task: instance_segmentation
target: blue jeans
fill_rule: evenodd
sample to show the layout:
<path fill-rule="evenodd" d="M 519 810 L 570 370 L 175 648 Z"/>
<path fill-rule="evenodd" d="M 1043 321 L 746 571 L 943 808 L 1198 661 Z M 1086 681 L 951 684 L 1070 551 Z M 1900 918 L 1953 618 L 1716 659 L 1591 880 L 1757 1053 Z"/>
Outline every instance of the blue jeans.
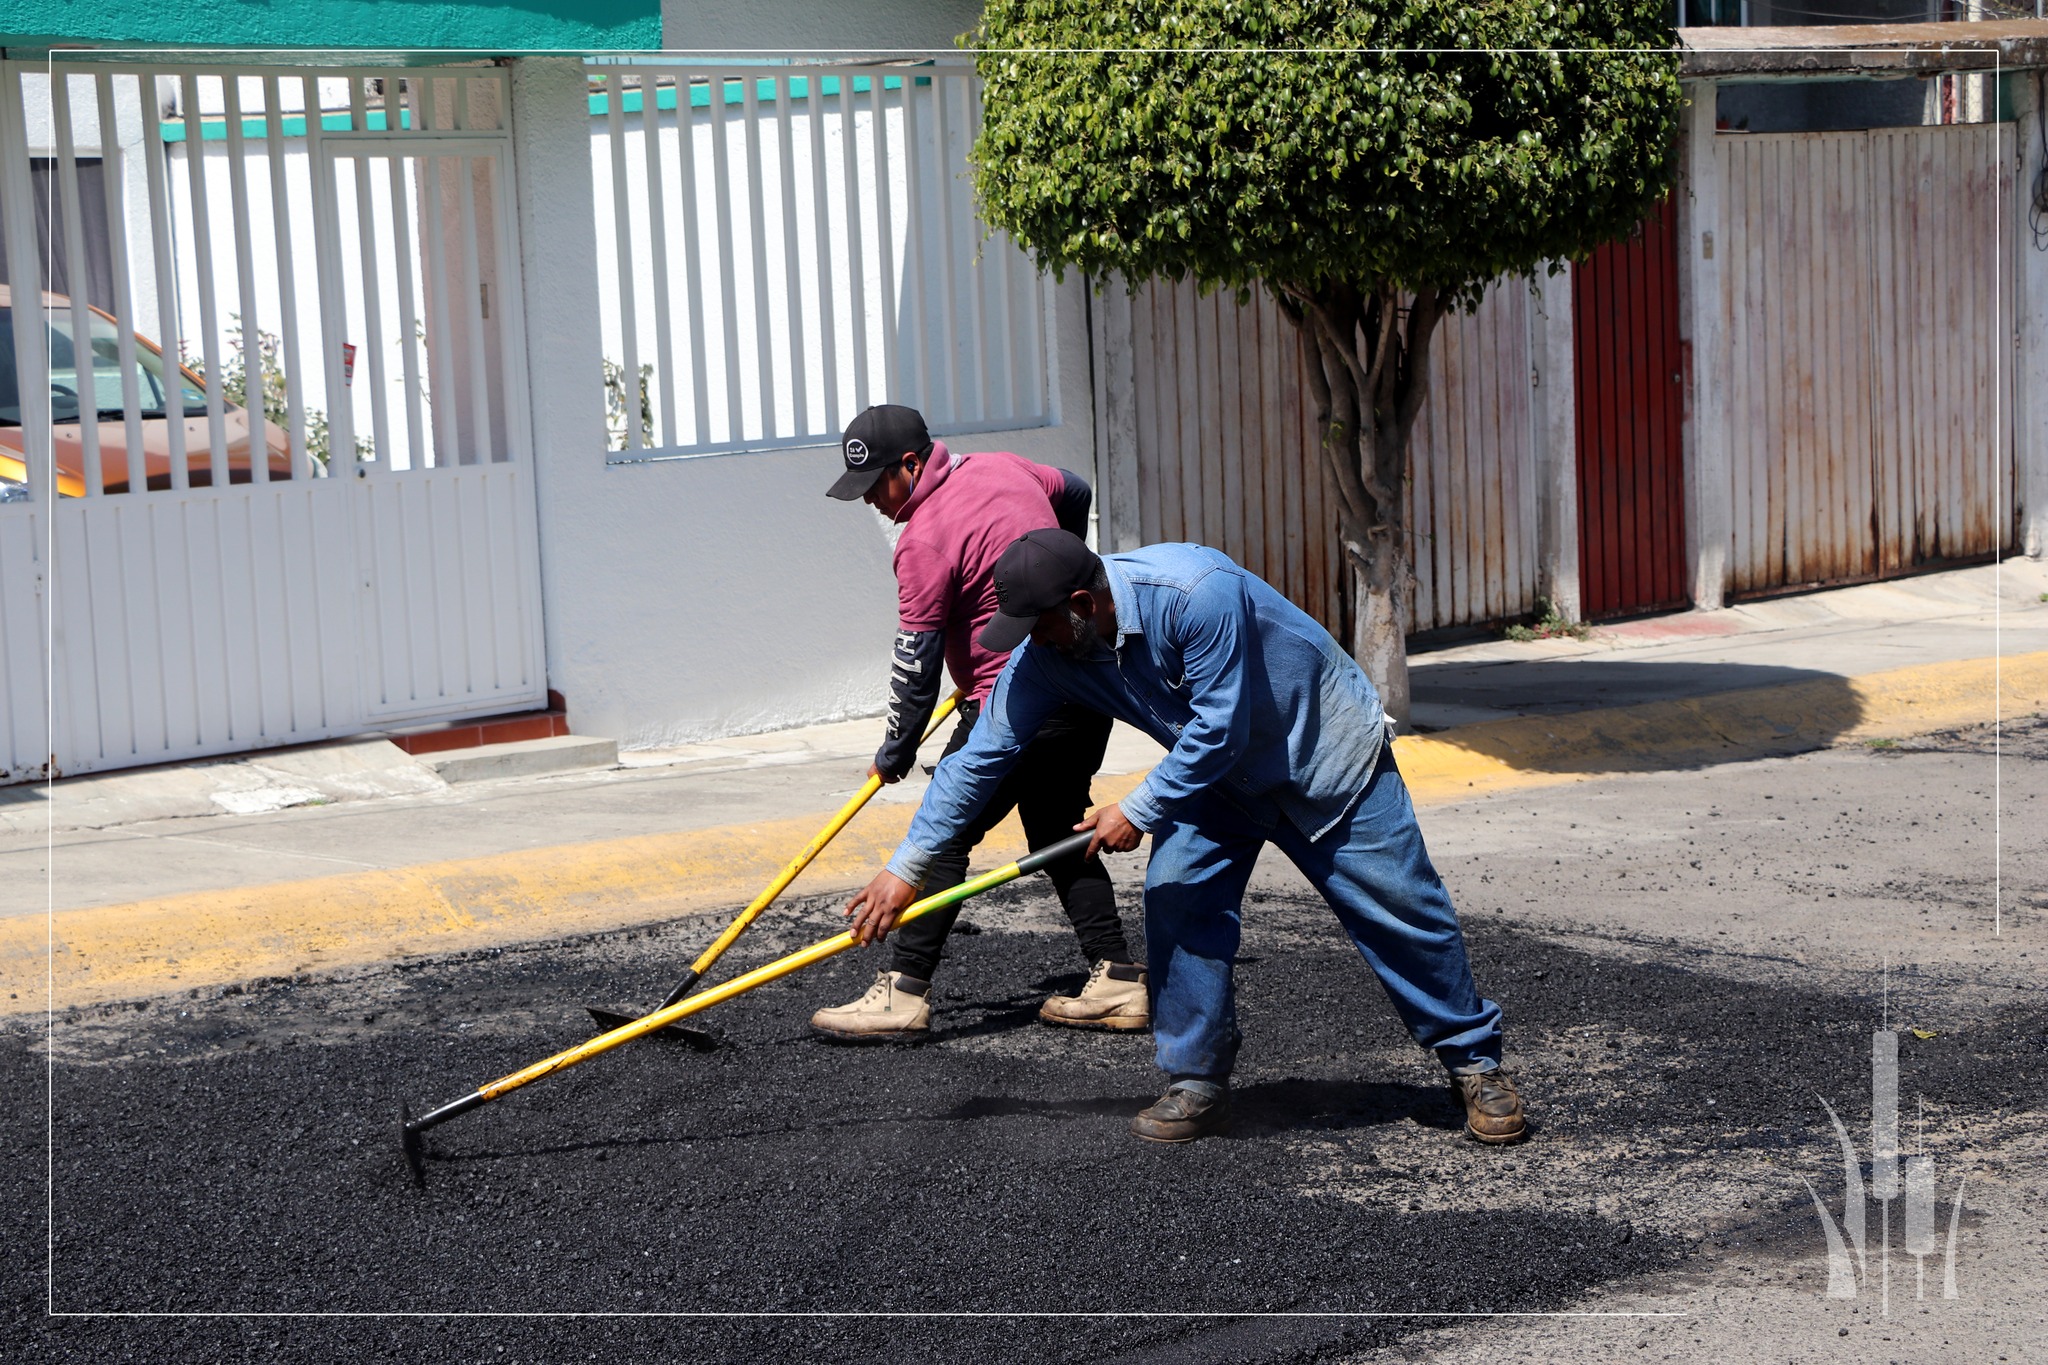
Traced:
<path fill-rule="evenodd" d="M 920 896 L 931 896 L 965 881 L 970 853 L 996 823 L 1015 809 L 1024 827 L 1028 846 L 1034 850 L 1068 836 L 1090 807 L 1090 783 L 1102 762 L 1112 723 L 1109 717 L 1070 705 L 1053 712 L 968 828 L 934 852 Z M 1110 879 L 1099 857 L 1085 862 L 1070 856 L 1045 869 L 1088 961 L 1132 962 Z M 946 943 L 962 908 L 957 904 L 906 924 L 895 936 L 892 969 L 925 981 L 933 980 Z M 978 704 L 966 700 L 945 752 L 949 755 L 965 745 L 977 719 Z"/>
<path fill-rule="evenodd" d="M 1235 1017 L 1233 963 L 1239 946 L 1242 896 L 1264 844 L 1276 843 L 1325 899 L 1387 993 L 1410 1034 L 1454 1073 L 1492 1070 L 1501 1061 L 1500 1007 L 1477 994 L 1453 905 L 1427 853 L 1390 745 L 1385 745 L 1369 784 L 1348 814 L 1319 839 L 1310 839 L 1281 817 L 1266 826 L 1231 801 L 1210 793 L 1198 794 L 1152 833 L 1153 851 L 1147 873 L 1145 908 L 1157 1065 L 1171 1076 L 1224 1079 L 1232 1069 L 1239 1041 Z"/>

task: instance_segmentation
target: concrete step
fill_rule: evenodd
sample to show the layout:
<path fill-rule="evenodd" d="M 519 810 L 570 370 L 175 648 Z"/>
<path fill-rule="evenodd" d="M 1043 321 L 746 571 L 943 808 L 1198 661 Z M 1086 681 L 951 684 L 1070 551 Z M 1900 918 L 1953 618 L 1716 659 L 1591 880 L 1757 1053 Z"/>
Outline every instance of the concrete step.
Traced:
<path fill-rule="evenodd" d="M 405 752 L 417 757 L 459 749 L 569 735 L 571 731 L 566 712 L 558 708 L 422 726 L 384 732 L 384 736 Z"/>
<path fill-rule="evenodd" d="M 416 760 L 450 783 L 542 775 L 616 766 L 619 758 L 616 740 L 559 734 L 559 736 L 449 750 L 419 755 Z"/>

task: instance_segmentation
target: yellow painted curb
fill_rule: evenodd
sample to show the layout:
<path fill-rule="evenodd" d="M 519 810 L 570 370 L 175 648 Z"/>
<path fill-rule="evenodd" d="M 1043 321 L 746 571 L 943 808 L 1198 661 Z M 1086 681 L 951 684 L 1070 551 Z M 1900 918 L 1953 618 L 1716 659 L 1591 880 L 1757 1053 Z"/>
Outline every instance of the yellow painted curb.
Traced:
<path fill-rule="evenodd" d="M 114 1000 L 623 927 L 705 910 L 728 916 L 752 897 L 826 819 L 822 813 L 770 822 L 570 845 L 382 871 L 233 889 L 0 921 L 0 988 L 16 995 L 1 1010 L 40 1009 L 52 971 L 58 1008 Z M 1397 740 L 1399 763 L 1417 804 L 1439 803 L 1504 789 L 1578 781 L 1609 774 L 1702 766 L 1876 738 L 1899 737 L 2048 710 L 2048 652 L 2010 658 L 1912 667 L 1853 679 L 1829 679 L 1553 717 L 1523 717 Z M 802 896 L 857 887 L 882 865 L 908 828 L 911 806 L 870 807 L 812 865 L 787 895 Z M 977 862 L 991 864 L 1023 852 L 1022 831 L 1013 818 L 993 831 Z M 1119 800 L 1143 778 L 1137 774 L 1097 780 L 1097 801 Z"/>
<path fill-rule="evenodd" d="M 761 890 L 828 818 L 823 813 L 767 822 L 558 846 L 395 869 L 185 894 L 157 900 L 0 919 L 0 988 L 19 998 L 0 1001 L 0 1013 L 42 1009 L 53 981 L 57 1008 L 185 990 L 611 929 L 703 911 L 729 917 Z M 879 870 L 907 831 L 914 806 L 870 806 L 803 873 L 784 899 L 855 888 Z M 976 865 L 997 865 L 1026 851 L 1022 827 L 1013 815 L 990 832 Z M 1119 800 L 1143 778 L 1134 774 L 1097 779 L 1094 792 L 1101 801 Z"/>

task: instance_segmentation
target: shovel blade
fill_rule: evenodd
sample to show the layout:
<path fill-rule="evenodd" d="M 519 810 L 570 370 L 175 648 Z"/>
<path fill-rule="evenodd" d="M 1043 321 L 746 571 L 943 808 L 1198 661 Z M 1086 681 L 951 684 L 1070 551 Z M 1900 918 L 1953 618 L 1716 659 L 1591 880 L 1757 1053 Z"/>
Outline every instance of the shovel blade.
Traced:
<path fill-rule="evenodd" d="M 697 1052 L 710 1052 L 718 1047 L 717 1039 L 710 1033 L 676 1024 L 672 1024 L 654 1031 L 646 1036 L 682 1042 Z M 624 1013 L 595 1006 L 586 1006 L 587 1012 L 602 1032 L 609 1032 L 637 1021 L 642 1015 Z"/>

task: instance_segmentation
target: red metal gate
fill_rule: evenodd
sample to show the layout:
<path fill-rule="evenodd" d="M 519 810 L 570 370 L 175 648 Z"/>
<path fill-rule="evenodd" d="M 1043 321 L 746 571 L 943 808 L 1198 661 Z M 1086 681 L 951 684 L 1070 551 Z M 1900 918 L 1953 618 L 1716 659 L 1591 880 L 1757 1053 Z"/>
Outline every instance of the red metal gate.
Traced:
<path fill-rule="evenodd" d="M 1686 605 L 1681 419 L 1683 363 L 1678 323 L 1678 286 L 1674 207 L 1669 197 L 1628 239 L 1604 246 L 1572 271 L 1582 611 L 1589 620 L 1610 618 Z"/>

